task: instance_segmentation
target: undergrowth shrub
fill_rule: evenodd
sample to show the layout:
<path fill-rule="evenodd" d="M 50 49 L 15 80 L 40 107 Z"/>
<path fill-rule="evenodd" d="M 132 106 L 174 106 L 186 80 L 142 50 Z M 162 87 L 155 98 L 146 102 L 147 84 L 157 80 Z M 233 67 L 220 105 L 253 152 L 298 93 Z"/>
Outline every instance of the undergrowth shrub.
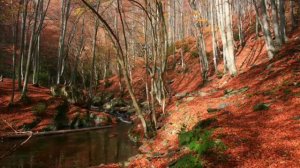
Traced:
<path fill-rule="evenodd" d="M 35 116 L 39 117 L 43 117 L 41 116 L 45 115 L 46 110 L 47 108 L 47 104 L 44 102 L 39 102 L 39 103 L 32 107 L 32 112 Z"/>
<path fill-rule="evenodd" d="M 54 124 L 57 130 L 67 128 L 68 126 L 68 118 L 67 113 L 69 109 L 69 105 L 67 101 L 65 99 L 64 102 L 60 105 L 57 107 L 56 111 L 56 115 L 54 117 Z"/>
<path fill-rule="evenodd" d="M 170 167 L 177 168 L 188 168 L 193 167 L 198 168 L 202 167 L 202 164 L 200 159 L 202 155 L 209 153 L 211 151 L 225 151 L 227 148 L 224 143 L 220 140 L 218 139 L 214 140 L 212 136 L 214 130 L 211 130 L 203 129 L 201 124 L 197 125 L 194 129 L 190 131 L 186 131 L 186 129 L 184 126 L 178 136 L 179 138 L 179 142 L 180 146 L 185 146 L 189 148 L 193 153 L 184 157 L 179 160 L 173 165 Z"/>
<path fill-rule="evenodd" d="M 40 72 L 38 75 L 38 80 L 40 85 L 46 87 L 50 86 L 49 85 L 49 76 L 48 72 Z"/>

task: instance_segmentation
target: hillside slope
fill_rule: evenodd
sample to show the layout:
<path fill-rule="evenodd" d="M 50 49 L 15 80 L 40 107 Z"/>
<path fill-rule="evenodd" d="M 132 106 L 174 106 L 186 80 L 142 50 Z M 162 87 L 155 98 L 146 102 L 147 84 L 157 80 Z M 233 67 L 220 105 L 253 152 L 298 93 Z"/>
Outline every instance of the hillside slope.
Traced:
<path fill-rule="evenodd" d="M 260 40 L 256 43 L 250 41 L 242 51 L 240 51 L 237 57 L 237 64 L 240 69 L 239 76 L 232 78 L 226 75 L 219 80 L 216 75 L 211 77 L 209 82 L 204 87 L 199 87 L 201 80 L 199 73 L 199 66 L 196 58 L 191 57 L 191 53 L 186 53 L 185 57 L 188 70 L 184 73 L 180 71 L 168 72 L 168 80 L 172 81 L 171 87 L 173 91 L 173 96 L 167 108 L 167 114 L 162 115 L 159 120 L 163 123 L 163 127 L 159 129 L 157 135 L 154 139 L 144 142 L 140 149 L 143 154 L 137 156 L 131 159 L 130 167 L 165 167 L 170 163 L 182 156 L 187 152 L 180 150 L 178 143 L 178 134 L 184 125 L 190 130 L 201 121 L 213 121 L 209 128 L 215 128 L 214 137 L 222 140 L 227 145 L 228 149 L 223 156 L 208 156 L 204 158 L 205 167 L 298 167 L 300 163 L 300 56 L 300 33 L 299 28 L 294 34 L 290 35 L 290 41 L 284 46 L 275 59 L 268 61 L 266 53 L 263 52 L 263 41 Z M 270 107 L 266 110 L 262 111 L 256 111 L 255 109 L 258 104 L 264 104 Z M 218 111 L 213 113 L 208 113 L 209 109 L 218 109 Z M 183 98 L 178 99 L 177 94 L 184 94 Z M 142 79 L 134 78 L 135 83 Z"/>

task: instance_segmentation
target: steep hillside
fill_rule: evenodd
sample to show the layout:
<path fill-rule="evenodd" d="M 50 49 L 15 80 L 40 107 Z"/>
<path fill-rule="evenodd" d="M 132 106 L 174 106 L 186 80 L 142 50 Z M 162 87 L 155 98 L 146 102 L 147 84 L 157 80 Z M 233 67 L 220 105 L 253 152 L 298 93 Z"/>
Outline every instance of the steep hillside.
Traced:
<path fill-rule="evenodd" d="M 172 91 L 172 98 L 170 99 L 166 114 L 161 114 L 159 120 L 163 126 L 158 130 L 157 135 L 154 139 L 145 141 L 140 148 L 142 154 L 132 158 L 129 167 L 165 167 L 188 152 L 180 149 L 178 142 L 178 134 L 184 125 L 190 130 L 201 121 L 211 121 L 208 128 L 215 128 L 214 137 L 223 141 L 228 148 L 226 152 L 220 155 L 205 156 L 204 160 L 207 167 L 297 167 L 300 163 L 298 158 L 300 158 L 300 138 L 299 134 L 300 124 L 299 120 L 300 114 L 300 28 L 295 33 L 290 35 L 290 40 L 282 49 L 278 54 L 275 59 L 268 61 L 267 56 L 262 47 L 264 46 L 262 39 L 257 42 L 251 41 L 255 37 L 250 37 L 245 47 L 238 52 L 237 60 L 237 64 L 240 69 L 238 76 L 233 78 L 226 75 L 219 79 L 217 75 L 213 75 L 205 86 L 200 85 L 202 81 L 200 74 L 199 67 L 198 58 L 192 56 L 191 51 L 185 54 L 185 61 L 187 69 L 184 71 L 180 70 L 181 65 L 176 65 L 176 71 L 168 71 L 167 78 L 170 84 L 169 86 Z M 133 72 L 135 90 L 142 91 L 144 86 L 139 85 L 139 81 L 143 80 L 142 69 L 135 69 Z M 108 89 L 118 89 L 117 78 L 111 78 L 112 86 Z M 263 105 L 269 106 L 261 111 L 256 108 Z M 194 43 L 188 40 L 192 51 Z M 180 58 L 178 52 L 176 58 Z M 171 55 L 170 61 L 171 63 L 173 58 Z"/>

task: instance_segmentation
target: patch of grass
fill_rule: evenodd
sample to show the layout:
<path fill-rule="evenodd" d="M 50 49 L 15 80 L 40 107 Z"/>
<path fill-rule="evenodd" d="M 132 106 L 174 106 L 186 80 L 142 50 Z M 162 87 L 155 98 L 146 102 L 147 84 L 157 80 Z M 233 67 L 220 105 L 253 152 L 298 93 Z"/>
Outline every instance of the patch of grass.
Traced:
<path fill-rule="evenodd" d="M 214 142 L 212 138 L 212 134 L 213 132 L 214 131 L 210 130 L 195 129 L 191 131 L 183 131 L 179 133 L 179 142 L 180 146 L 186 146 L 191 150 L 195 152 L 200 155 L 205 153 L 206 152 L 210 149 L 214 147 Z"/>
<path fill-rule="evenodd" d="M 39 103 L 32 107 L 32 112 L 35 116 L 40 117 L 44 116 L 47 108 L 47 104 L 44 102 L 39 102 Z"/>
<path fill-rule="evenodd" d="M 184 157 L 177 161 L 175 165 L 172 166 L 174 167 L 202 167 L 202 164 L 200 158 L 203 154 L 207 154 L 212 152 L 209 151 L 223 151 L 227 150 L 227 148 L 224 143 L 220 140 L 219 139 L 215 140 L 212 138 L 213 130 L 210 130 L 202 129 L 211 123 L 215 119 L 211 119 L 209 120 L 205 120 L 200 122 L 194 129 L 190 131 L 186 131 L 186 127 L 184 125 L 178 136 L 179 140 L 179 145 L 188 147 L 190 150 L 194 152 L 194 154 L 188 155 Z"/>
<path fill-rule="evenodd" d="M 254 112 L 255 111 L 262 111 L 269 110 L 270 104 L 261 103 L 259 103 L 257 104 L 253 107 Z"/>

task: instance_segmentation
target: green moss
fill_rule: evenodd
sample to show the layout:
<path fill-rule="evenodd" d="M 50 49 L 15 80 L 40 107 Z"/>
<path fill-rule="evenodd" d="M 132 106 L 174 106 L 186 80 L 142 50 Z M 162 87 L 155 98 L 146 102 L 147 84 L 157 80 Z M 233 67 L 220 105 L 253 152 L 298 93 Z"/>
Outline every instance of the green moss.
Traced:
<path fill-rule="evenodd" d="M 200 158 L 203 154 L 209 153 L 211 151 L 223 151 L 228 150 L 226 146 L 220 139 L 214 140 L 212 136 L 213 132 L 213 130 L 207 130 L 202 128 L 205 127 L 215 120 L 216 119 L 212 119 L 210 120 L 205 120 L 200 122 L 194 129 L 190 131 L 186 131 L 186 126 L 184 126 L 178 136 L 180 146 L 185 146 L 189 148 L 190 150 L 194 152 L 194 154 L 192 155 L 188 155 L 184 157 L 179 160 L 173 165 L 170 167 L 202 167 L 201 161 Z"/>
<path fill-rule="evenodd" d="M 259 103 L 255 105 L 253 109 L 255 111 L 264 111 L 269 109 L 270 105 L 268 104 L 263 103 Z"/>
<path fill-rule="evenodd" d="M 32 107 L 32 111 L 35 116 L 40 117 L 44 116 L 47 108 L 47 104 L 44 102 L 39 102 L 39 103 Z"/>

